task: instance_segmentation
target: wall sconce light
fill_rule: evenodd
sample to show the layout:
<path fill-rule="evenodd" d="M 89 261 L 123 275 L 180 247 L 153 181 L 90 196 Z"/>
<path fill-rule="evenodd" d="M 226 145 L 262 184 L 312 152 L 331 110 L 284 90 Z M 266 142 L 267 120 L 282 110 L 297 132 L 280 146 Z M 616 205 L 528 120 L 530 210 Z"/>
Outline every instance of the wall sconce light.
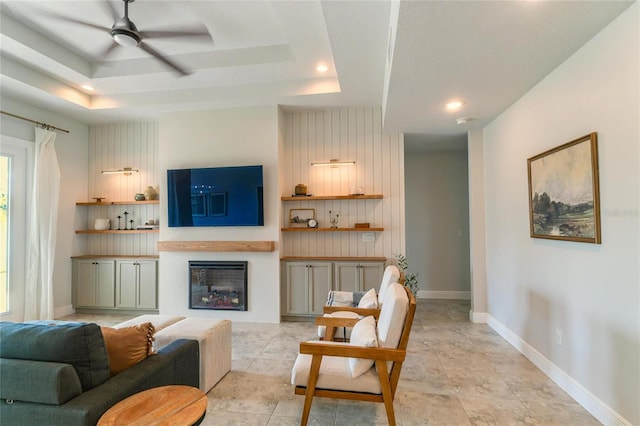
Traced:
<path fill-rule="evenodd" d="M 101 173 L 104 174 L 123 174 L 127 176 L 131 175 L 133 173 L 138 173 L 140 169 L 134 169 L 130 167 L 125 167 L 121 169 L 109 170 L 102 170 Z"/>
<path fill-rule="evenodd" d="M 356 162 L 351 160 L 349 161 L 341 161 L 337 159 L 332 159 L 328 161 L 321 161 L 311 162 L 311 166 L 325 166 L 334 167 L 350 165 L 355 165 Z"/>

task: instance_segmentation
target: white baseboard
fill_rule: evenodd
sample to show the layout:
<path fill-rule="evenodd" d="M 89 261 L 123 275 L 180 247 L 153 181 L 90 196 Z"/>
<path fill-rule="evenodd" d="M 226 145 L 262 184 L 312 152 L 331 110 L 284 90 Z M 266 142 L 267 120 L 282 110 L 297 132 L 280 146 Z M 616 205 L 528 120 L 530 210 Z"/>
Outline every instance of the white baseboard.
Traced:
<path fill-rule="evenodd" d="M 471 300 L 470 291 L 440 291 L 422 290 L 418 290 L 418 298 L 423 299 L 450 299 Z"/>
<path fill-rule="evenodd" d="M 54 309 L 54 318 L 58 318 L 73 314 L 75 313 L 75 310 L 72 305 L 69 305 L 60 307 Z"/>
<path fill-rule="evenodd" d="M 497 320 L 488 314 L 487 324 L 518 350 L 551 379 L 597 419 L 604 425 L 629 426 L 633 425 L 628 421 L 584 387 L 560 368 Z"/>
<path fill-rule="evenodd" d="M 470 321 L 474 323 L 487 323 L 489 317 L 488 313 L 484 312 L 475 312 L 472 310 L 470 310 L 469 315 Z"/>

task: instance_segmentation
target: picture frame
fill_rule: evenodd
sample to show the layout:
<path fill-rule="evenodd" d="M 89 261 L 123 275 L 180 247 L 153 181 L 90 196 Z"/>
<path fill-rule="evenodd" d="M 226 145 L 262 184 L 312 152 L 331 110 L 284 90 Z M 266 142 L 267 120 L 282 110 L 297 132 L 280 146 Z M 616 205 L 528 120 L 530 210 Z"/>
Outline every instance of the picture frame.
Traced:
<path fill-rule="evenodd" d="M 309 219 L 315 219 L 315 209 L 311 208 L 307 209 L 289 209 L 289 227 L 307 227 Z"/>
<path fill-rule="evenodd" d="M 597 133 L 593 132 L 564 144 L 527 159 L 529 202 L 530 236 L 536 238 L 601 244 L 598 153 L 597 146 Z"/>

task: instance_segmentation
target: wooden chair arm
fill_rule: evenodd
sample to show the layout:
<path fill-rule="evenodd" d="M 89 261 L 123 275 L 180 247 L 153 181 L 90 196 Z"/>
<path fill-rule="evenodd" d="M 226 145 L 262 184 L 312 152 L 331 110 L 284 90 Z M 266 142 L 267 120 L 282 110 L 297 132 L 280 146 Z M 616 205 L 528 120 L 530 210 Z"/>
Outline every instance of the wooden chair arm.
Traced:
<path fill-rule="evenodd" d="M 367 347 L 354 346 L 347 344 L 327 343 L 319 341 L 313 341 L 309 342 L 304 342 L 300 343 L 300 354 L 360 358 L 387 361 L 404 361 L 406 354 L 406 350 L 389 348 Z"/>
<path fill-rule="evenodd" d="M 319 326 L 345 327 L 352 327 L 361 319 L 357 318 L 331 317 L 326 317 L 315 317 L 315 324 Z"/>
<path fill-rule="evenodd" d="M 368 316 L 372 315 L 377 319 L 380 313 L 380 309 L 366 308 L 349 307 L 339 306 L 323 306 L 323 313 L 343 312 L 352 312 L 364 317 L 364 316 Z"/>

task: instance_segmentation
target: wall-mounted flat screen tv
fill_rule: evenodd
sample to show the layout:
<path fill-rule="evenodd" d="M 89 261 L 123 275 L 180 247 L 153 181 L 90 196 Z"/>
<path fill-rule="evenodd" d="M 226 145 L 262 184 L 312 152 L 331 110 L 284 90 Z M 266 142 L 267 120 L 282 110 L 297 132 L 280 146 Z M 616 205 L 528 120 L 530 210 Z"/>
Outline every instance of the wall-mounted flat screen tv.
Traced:
<path fill-rule="evenodd" d="M 169 227 L 216 226 L 264 226 L 263 187 L 263 174 L 261 165 L 251 166 L 183 169 L 167 170 L 168 223 Z"/>

